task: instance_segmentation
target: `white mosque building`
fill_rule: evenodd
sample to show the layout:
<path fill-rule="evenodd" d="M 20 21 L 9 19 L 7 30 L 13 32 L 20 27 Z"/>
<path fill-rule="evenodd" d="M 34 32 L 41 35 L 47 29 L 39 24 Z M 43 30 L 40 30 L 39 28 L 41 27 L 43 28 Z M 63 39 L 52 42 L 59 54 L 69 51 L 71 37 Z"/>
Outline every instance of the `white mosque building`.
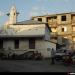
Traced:
<path fill-rule="evenodd" d="M 24 52 L 31 51 L 36 51 L 40 52 L 43 56 L 44 57 L 50 57 L 51 53 L 51 51 L 52 47 L 55 51 L 56 49 L 56 43 L 52 42 L 50 39 L 50 35 L 51 31 L 47 23 L 33 20 L 28 20 L 20 22 L 17 22 L 17 17 L 19 13 L 18 14 L 15 6 L 12 6 L 11 11 L 10 9 L 10 13 L 7 14 L 9 17 L 8 21 L 5 23 L 4 28 L 6 29 L 6 33 L 0 34 L 0 49 L 4 49 L 3 48 L 9 53 L 9 50 L 7 49 L 11 48 L 11 52 L 12 54 L 14 53 L 19 54 L 23 54 Z"/>

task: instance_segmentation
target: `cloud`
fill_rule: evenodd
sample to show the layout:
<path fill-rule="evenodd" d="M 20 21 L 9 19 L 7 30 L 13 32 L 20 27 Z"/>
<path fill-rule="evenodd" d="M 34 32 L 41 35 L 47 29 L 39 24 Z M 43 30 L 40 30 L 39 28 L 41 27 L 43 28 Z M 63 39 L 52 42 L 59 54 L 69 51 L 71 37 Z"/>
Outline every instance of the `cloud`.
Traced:
<path fill-rule="evenodd" d="M 64 0 L 66 3 L 70 1 L 68 0 Z"/>
<path fill-rule="evenodd" d="M 37 0 L 39 2 L 44 0 Z"/>
<path fill-rule="evenodd" d="M 47 11 L 42 11 L 40 12 L 44 15 L 48 15 L 50 12 L 46 10 Z"/>
<path fill-rule="evenodd" d="M 39 2 L 48 1 L 46 0 L 36 0 Z"/>
<path fill-rule="evenodd" d="M 34 11 L 36 11 L 40 8 L 38 7 L 33 7 L 32 10 Z"/>
<path fill-rule="evenodd" d="M 39 7 L 35 6 L 34 8 L 33 6 L 28 15 L 30 17 L 39 15 Z"/>
<path fill-rule="evenodd" d="M 39 13 L 35 11 L 32 11 L 29 13 L 29 17 L 35 16 L 39 15 Z"/>
<path fill-rule="evenodd" d="M 0 16 L 3 16 L 4 14 L 1 10 L 0 12 Z"/>
<path fill-rule="evenodd" d="M 33 6 L 30 12 L 29 11 L 28 17 L 31 18 L 33 16 L 45 15 L 49 14 L 49 11 L 45 9 L 45 7 L 34 6 L 34 8 Z"/>

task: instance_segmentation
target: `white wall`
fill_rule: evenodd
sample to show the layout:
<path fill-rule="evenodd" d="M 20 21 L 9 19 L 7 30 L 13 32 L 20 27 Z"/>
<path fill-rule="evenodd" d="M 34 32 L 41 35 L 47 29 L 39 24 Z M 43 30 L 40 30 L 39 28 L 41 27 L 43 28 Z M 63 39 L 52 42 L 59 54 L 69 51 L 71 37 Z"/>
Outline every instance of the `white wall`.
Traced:
<path fill-rule="evenodd" d="M 12 55 L 14 53 L 21 54 L 27 51 L 29 47 L 29 43 L 28 40 L 19 40 L 20 44 L 19 42 L 19 48 L 17 49 L 15 49 L 14 42 L 14 40 L 3 40 L 3 48 L 5 48 L 5 50 L 8 50 L 7 53 L 9 53 L 9 51 L 8 48 L 11 48 Z"/>
<path fill-rule="evenodd" d="M 10 48 L 14 49 L 14 44 L 13 40 L 3 40 L 3 48 L 7 49 Z"/>
<path fill-rule="evenodd" d="M 42 53 L 43 56 L 46 57 L 50 57 L 51 55 L 51 49 L 54 48 L 52 49 L 56 50 L 56 44 L 54 43 L 43 40 L 36 40 L 36 50 L 37 50 Z M 47 49 L 50 48 L 50 50 Z"/>
<path fill-rule="evenodd" d="M 56 44 L 48 41 L 45 41 L 45 47 L 47 51 L 46 54 L 47 57 L 51 57 L 51 53 L 52 47 L 56 52 Z"/>
<path fill-rule="evenodd" d="M 56 49 L 56 44 L 46 41 L 42 39 L 36 39 L 35 44 L 35 49 L 29 49 L 29 41 L 27 40 L 20 40 L 19 43 L 20 41 L 19 48 L 20 49 L 15 49 L 14 46 L 14 41 L 10 40 L 8 41 L 4 41 L 4 45 L 3 45 L 5 49 L 8 49 L 10 46 L 13 51 L 11 52 L 13 53 L 21 54 L 27 51 L 33 50 L 36 51 L 36 50 L 40 52 L 41 52 L 44 57 L 50 57 L 51 53 L 50 55 L 50 50 L 46 50 L 49 48 L 52 49 L 53 47 L 55 51 Z"/>
<path fill-rule="evenodd" d="M 33 25 L 11 25 L 11 29 L 12 27 L 16 32 L 17 30 L 17 35 L 44 35 L 45 33 L 45 24 L 37 24 Z"/>

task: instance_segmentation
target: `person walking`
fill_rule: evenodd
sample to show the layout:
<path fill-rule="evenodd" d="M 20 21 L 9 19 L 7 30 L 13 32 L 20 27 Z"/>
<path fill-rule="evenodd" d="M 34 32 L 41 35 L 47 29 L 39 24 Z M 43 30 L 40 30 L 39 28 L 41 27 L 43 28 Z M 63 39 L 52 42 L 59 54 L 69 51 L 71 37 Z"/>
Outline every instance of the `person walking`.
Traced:
<path fill-rule="evenodd" d="M 68 65 L 71 65 L 72 63 L 72 55 L 73 54 L 69 53 Z"/>
<path fill-rule="evenodd" d="M 51 54 L 51 64 L 55 64 L 55 59 L 54 61 L 55 57 L 55 52 L 53 48 L 52 47 Z"/>

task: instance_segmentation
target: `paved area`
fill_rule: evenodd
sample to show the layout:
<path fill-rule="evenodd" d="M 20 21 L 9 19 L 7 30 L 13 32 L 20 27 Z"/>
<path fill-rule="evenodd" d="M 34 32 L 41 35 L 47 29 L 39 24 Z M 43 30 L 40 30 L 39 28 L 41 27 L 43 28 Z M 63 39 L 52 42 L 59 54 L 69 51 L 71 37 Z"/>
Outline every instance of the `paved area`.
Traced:
<path fill-rule="evenodd" d="M 37 60 L 38 61 L 32 60 L 0 60 L 0 72 L 75 72 L 75 65 L 68 66 L 66 65 L 61 64 L 63 63 L 57 62 L 55 63 L 57 64 L 52 65 L 50 64 L 50 60 L 39 60 L 41 61 Z"/>

